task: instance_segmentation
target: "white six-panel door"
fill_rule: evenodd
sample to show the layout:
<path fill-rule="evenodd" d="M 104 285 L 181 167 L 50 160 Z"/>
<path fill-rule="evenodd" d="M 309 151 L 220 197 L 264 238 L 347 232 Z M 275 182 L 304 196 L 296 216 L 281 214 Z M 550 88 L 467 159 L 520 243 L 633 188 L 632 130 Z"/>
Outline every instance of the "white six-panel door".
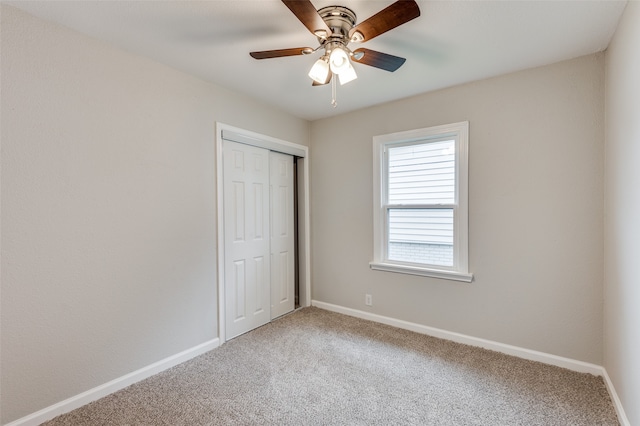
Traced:
<path fill-rule="evenodd" d="M 264 149 L 225 140 L 223 144 L 224 253 L 225 329 L 227 340 L 267 323 L 272 319 L 294 309 L 294 254 L 293 211 L 293 157 Z"/>
<path fill-rule="evenodd" d="M 275 318 L 292 311 L 295 304 L 294 296 L 295 272 L 294 220 L 294 199 L 293 156 L 274 152 L 270 152 L 270 161 L 271 237 L 271 319 Z"/>
<path fill-rule="evenodd" d="M 224 140 L 223 151 L 224 200 L 225 296 L 225 318 L 227 338 L 232 338 L 270 321 L 270 249 L 269 226 L 269 150 Z"/>

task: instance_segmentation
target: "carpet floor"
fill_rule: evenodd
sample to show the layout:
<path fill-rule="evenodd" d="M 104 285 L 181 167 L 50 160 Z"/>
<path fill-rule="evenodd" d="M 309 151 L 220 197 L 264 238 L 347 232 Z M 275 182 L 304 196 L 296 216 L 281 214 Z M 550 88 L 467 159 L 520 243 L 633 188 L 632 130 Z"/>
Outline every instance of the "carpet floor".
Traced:
<path fill-rule="evenodd" d="M 230 341 L 207 353 L 45 423 L 49 426 L 70 425 L 430 425 L 618 425 L 616 414 L 602 378 L 420 334 L 315 308 L 304 308 Z"/>

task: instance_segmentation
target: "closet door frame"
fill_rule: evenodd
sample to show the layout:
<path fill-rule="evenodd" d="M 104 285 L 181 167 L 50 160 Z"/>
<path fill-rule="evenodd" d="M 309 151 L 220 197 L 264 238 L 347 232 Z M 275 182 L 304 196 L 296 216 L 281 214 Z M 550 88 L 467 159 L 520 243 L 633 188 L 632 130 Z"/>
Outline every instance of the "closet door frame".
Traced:
<path fill-rule="evenodd" d="M 300 307 L 311 306 L 310 266 L 310 232 L 309 209 L 310 204 L 309 187 L 309 151 L 308 147 L 217 122 L 216 127 L 216 178 L 217 222 L 216 229 L 217 251 L 217 280 L 218 322 L 217 327 L 220 344 L 226 342 L 225 329 L 225 296 L 224 279 L 225 275 L 224 264 L 224 211 L 222 149 L 222 140 L 229 140 L 292 155 L 297 158 L 298 208 L 298 247 Z"/>

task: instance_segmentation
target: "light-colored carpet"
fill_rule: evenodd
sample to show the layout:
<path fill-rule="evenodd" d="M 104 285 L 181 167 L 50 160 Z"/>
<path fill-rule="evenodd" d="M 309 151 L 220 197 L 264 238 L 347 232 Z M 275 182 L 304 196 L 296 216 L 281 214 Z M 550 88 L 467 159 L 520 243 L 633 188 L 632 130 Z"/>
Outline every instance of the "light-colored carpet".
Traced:
<path fill-rule="evenodd" d="M 219 348 L 46 423 L 51 425 L 401 425 L 618 425 L 616 414 L 601 377 L 579 373 L 411 332 L 314 308 L 305 308 L 228 342 Z"/>

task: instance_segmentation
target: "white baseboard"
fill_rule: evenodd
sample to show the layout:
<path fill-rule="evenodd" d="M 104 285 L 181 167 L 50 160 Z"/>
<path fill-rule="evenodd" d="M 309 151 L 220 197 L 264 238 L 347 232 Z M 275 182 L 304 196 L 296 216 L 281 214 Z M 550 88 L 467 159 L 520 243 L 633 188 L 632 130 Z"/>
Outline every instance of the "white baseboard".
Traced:
<path fill-rule="evenodd" d="M 331 311 L 392 326 L 460 343 L 492 350 L 525 359 L 539 362 L 564 368 L 581 373 L 588 373 L 603 377 L 606 386 L 617 414 L 621 426 L 631 426 L 613 384 L 604 367 L 597 365 L 541 352 L 466 335 L 396 319 L 320 301 L 312 300 L 312 306 Z"/>
<path fill-rule="evenodd" d="M 124 388 L 186 361 L 218 347 L 220 343 L 218 338 L 216 338 L 171 356 L 89 390 L 7 424 L 4 426 L 36 426 L 57 416 L 66 413 Z"/>
<path fill-rule="evenodd" d="M 603 367 L 603 377 L 608 391 L 611 399 L 616 411 L 621 426 L 632 426 L 629 420 L 627 417 L 621 402 L 619 398 L 612 382 L 606 370 Z"/>
<path fill-rule="evenodd" d="M 324 309 L 404 329 L 460 343 L 483 348 L 534 361 L 557 366 L 578 372 L 602 376 L 604 370 L 602 366 L 575 360 L 541 352 L 457 333 L 405 321 L 328 303 L 313 300 L 311 305 Z"/>

